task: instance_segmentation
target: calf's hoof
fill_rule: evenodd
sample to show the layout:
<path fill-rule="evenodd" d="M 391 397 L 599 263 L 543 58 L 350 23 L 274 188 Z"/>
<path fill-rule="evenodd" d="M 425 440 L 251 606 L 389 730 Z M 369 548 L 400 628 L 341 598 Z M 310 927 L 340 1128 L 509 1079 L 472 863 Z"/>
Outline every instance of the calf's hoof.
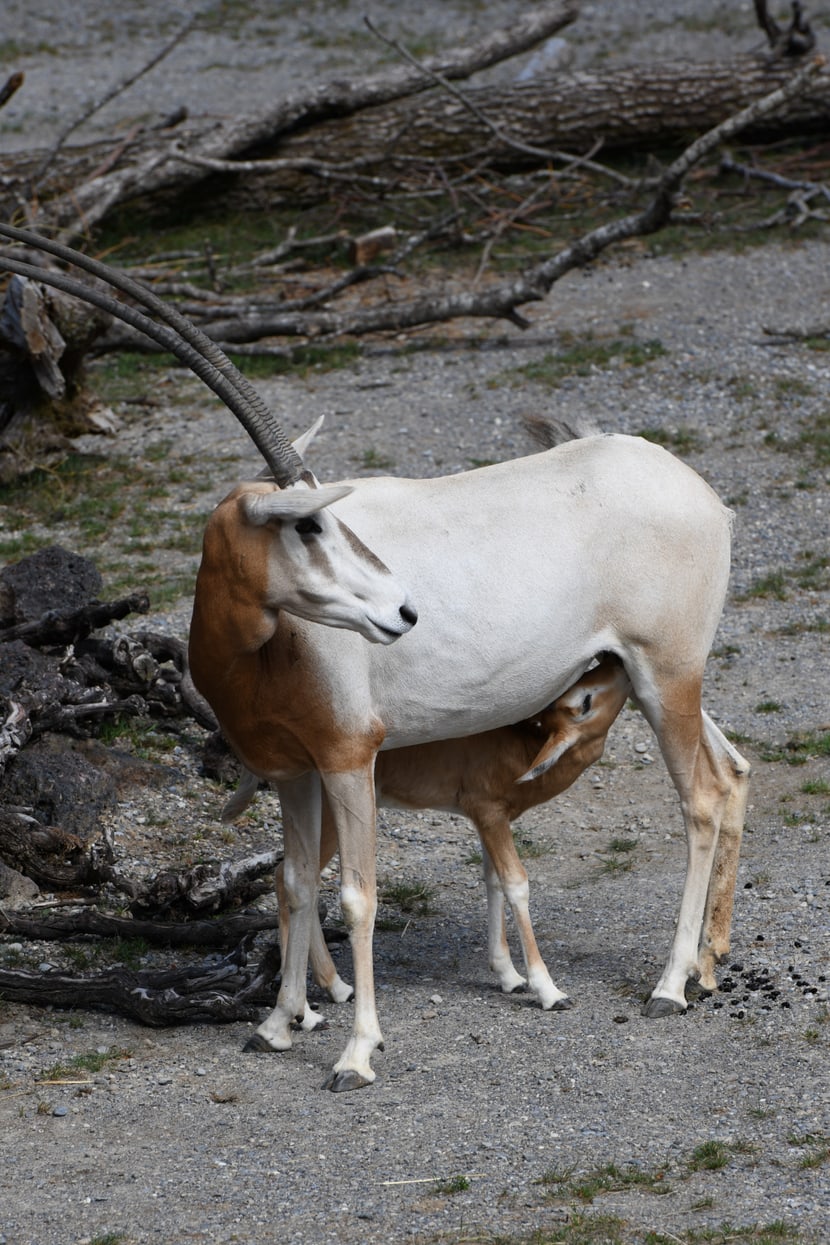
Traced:
<path fill-rule="evenodd" d="M 685 1014 L 686 1007 L 676 1001 L 665 997 L 651 997 L 643 1006 L 641 1013 L 644 1017 L 651 1019 L 658 1019 L 680 1014 Z"/>
<path fill-rule="evenodd" d="M 362 1088 L 372 1083 L 369 1079 L 354 1070 L 345 1070 L 338 1072 L 332 1072 L 321 1087 L 335 1093 L 351 1091 Z"/>

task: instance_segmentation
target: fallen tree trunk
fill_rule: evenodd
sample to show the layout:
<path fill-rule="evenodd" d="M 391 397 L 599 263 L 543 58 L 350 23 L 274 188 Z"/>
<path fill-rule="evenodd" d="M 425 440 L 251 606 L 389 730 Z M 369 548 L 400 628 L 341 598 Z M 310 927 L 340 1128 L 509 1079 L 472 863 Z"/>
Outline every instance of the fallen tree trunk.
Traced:
<path fill-rule="evenodd" d="M 226 346 L 273 336 L 316 338 L 402 330 L 461 317 L 504 318 L 523 328 L 529 324 L 517 308 L 543 299 L 555 283 L 570 270 L 587 265 L 606 248 L 631 237 L 646 236 L 663 228 L 671 219 L 675 198 L 686 175 L 704 156 L 739 134 L 770 117 L 809 88 L 807 84 L 824 75 L 824 62 L 816 58 L 788 76 L 784 84 L 699 137 L 663 171 L 654 186 L 651 200 L 644 209 L 590 230 L 552 256 L 520 273 L 514 278 L 428 294 L 412 300 L 395 301 L 389 294 L 377 305 L 349 307 L 344 310 L 287 310 L 282 306 L 242 311 L 232 319 L 212 317 L 206 307 L 199 322 L 205 333 Z M 120 325 L 108 337 L 107 348 L 125 347 L 140 348 L 144 336 Z"/>
<path fill-rule="evenodd" d="M 802 61 L 809 42 L 713 62 L 676 62 L 632 66 L 599 73 L 560 73 L 505 85 L 451 89 L 448 84 L 528 49 L 574 20 L 577 6 L 563 2 L 544 5 L 507 30 L 494 33 L 473 46 L 373 76 L 324 84 L 217 124 L 196 120 L 161 130 L 139 129 L 117 144 L 64 149 L 56 153 L 46 181 L 38 187 L 38 209 L 30 222 L 61 226 L 65 239 L 100 222 L 115 206 L 137 197 L 177 194 L 218 173 L 244 188 L 245 202 L 275 204 L 325 198 L 335 183 L 384 194 L 429 183 L 431 169 L 440 166 L 443 175 L 478 161 L 498 170 L 544 165 L 559 151 L 580 152 L 601 144 L 604 151 L 674 144 L 717 123 L 785 83 Z M 830 120 L 830 70 L 825 69 L 803 94 L 746 132 L 747 139 L 826 129 Z M 11 209 L 36 179 L 45 155 L 37 151 L 26 161 L 0 161 Z"/>
<path fill-rule="evenodd" d="M 406 66 L 358 79 L 336 80 L 267 104 L 259 110 L 216 124 L 215 120 L 177 127 L 171 132 L 143 131 L 113 150 L 98 145 L 84 154 L 67 147 L 58 154 L 46 174 L 42 170 L 44 153 L 36 153 L 26 165 L 16 156 L 8 165 L 0 163 L 0 170 L 6 177 L 7 210 L 15 210 L 22 198 L 29 198 L 34 179 L 39 200 L 38 214 L 29 221 L 62 225 L 64 240 L 99 223 L 114 206 L 136 196 L 195 184 L 206 177 L 204 168 L 177 159 L 177 147 L 182 141 L 193 154 L 207 158 L 229 159 L 300 127 L 313 125 L 326 117 L 354 115 L 357 111 L 431 89 L 435 72 L 448 79 L 460 80 L 533 47 L 576 19 L 577 6 L 567 0 L 552 0 L 528 12 L 508 29 L 498 31 L 469 46 L 452 49 L 441 56 L 428 59 L 419 69 Z"/>
<path fill-rule="evenodd" d="M 580 153 L 601 144 L 604 153 L 632 148 L 655 148 L 678 143 L 715 125 L 786 83 L 793 76 L 794 62 L 758 56 L 743 56 L 719 62 L 680 62 L 623 68 L 603 73 L 559 74 L 507 86 L 469 88 L 461 95 L 434 92 L 428 99 L 403 100 L 347 118 L 334 118 L 260 144 L 257 161 L 211 158 L 180 141 L 176 155 L 206 171 L 245 176 L 245 193 L 273 204 L 327 193 L 332 180 L 350 178 L 359 189 L 363 180 L 385 178 L 390 192 L 426 181 L 430 166 L 439 166 L 449 177 L 479 161 L 502 171 L 535 167 L 562 152 Z M 798 97 L 746 130 L 744 138 L 748 141 L 813 130 L 826 132 L 830 121 L 830 71 L 825 71 Z"/>

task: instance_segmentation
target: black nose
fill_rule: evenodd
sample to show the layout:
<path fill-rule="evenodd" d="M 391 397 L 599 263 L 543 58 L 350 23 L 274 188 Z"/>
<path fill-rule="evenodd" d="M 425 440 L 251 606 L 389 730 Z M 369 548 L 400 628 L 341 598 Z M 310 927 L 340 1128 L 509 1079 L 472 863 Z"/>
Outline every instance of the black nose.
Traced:
<path fill-rule="evenodd" d="M 413 608 L 407 605 L 400 606 L 399 612 L 402 619 L 411 626 L 414 626 L 417 621 L 418 617 L 417 611 Z"/>

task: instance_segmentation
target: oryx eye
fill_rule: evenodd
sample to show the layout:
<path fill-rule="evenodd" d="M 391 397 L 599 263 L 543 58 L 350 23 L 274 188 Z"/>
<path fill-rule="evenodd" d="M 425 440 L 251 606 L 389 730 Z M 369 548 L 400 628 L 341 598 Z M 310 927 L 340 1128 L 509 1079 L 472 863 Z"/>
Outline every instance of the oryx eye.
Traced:
<path fill-rule="evenodd" d="M 295 530 L 301 537 L 306 538 L 311 537 L 322 532 L 322 528 L 313 516 L 309 516 L 299 520 L 295 525 Z"/>
<path fill-rule="evenodd" d="M 587 715 L 591 708 L 592 704 L 592 697 L 590 693 L 585 695 L 582 703 L 582 707 L 581 711 L 583 715 Z"/>

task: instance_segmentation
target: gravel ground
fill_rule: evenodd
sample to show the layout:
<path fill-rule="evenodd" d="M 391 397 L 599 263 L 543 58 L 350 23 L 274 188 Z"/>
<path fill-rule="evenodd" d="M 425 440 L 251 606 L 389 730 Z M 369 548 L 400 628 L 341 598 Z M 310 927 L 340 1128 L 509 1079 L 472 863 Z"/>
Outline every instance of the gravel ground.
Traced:
<path fill-rule="evenodd" d="M 559 283 L 527 333 L 475 325 L 415 355 L 378 347 L 344 370 L 263 384 L 263 391 L 294 432 L 324 412 L 328 420 L 311 457 L 321 478 L 340 479 L 384 458 L 398 474 L 434 474 L 528 451 L 522 418 L 533 414 L 592 419 L 608 430 L 660 432 L 736 508 L 734 578 L 707 678 L 706 707 L 721 726 L 737 733 L 755 769 L 734 921 L 733 958 L 721 973 L 722 991 L 671 1022 L 644 1021 L 638 1005 L 659 974 L 673 928 L 685 858 L 680 811 L 644 720 L 626 708 L 612 731 L 604 761 L 558 801 L 519 820 L 542 954 L 576 1006 L 568 1013 L 543 1013 L 525 997 L 500 995 L 486 966 L 483 889 L 469 826 L 445 814 L 382 814 L 378 868 L 382 880 L 427 881 L 432 895 L 430 911 L 377 933 L 378 1002 L 386 1041 L 372 1089 L 336 1097 L 319 1089 L 351 1026 L 351 1007 L 325 1006 L 331 1027 L 272 1059 L 241 1053 L 250 1025 L 148 1031 L 112 1015 L 49 1012 L 0 1004 L 0 1240 L 12 1245 L 65 1245 L 69 1242 L 360 1242 L 487 1239 L 560 1228 L 577 1215 L 618 1217 L 623 1240 L 651 1230 L 670 1238 L 782 1220 L 803 1240 L 830 1240 L 830 1130 L 828 973 L 830 969 L 829 765 L 816 756 L 800 766 L 773 759 L 797 733 L 830 731 L 828 469 L 817 444 L 830 407 L 830 356 L 799 345 L 773 345 L 762 329 L 827 321 L 830 242 L 791 240 L 746 253 L 664 258 L 634 248 Z M 231 835 L 216 822 L 224 793 L 199 775 L 197 751 L 186 742 L 167 757 L 166 786 L 125 788 L 112 828 L 123 859 L 148 871 L 185 853 L 241 855 L 279 839 L 279 809 L 268 795 Z M 364 36 L 333 46 L 333 30 L 358 28 L 356 5 L 252 5 L 243 27 L 197 38 L 177 52 L 189 86 L 215 99 L 217 79 L 241 92 L 285 85 L 302 30 L 309 68 L 368 58 Z M 170 403 L 150 414 L 126 407 L 114 454 L 174 438 L 169 463 L 196 453 L 210 487 L 195 500 L 182 489 L 181 510 L 204 509 L 256 460 L 225 414 L 194 385 L 176 382 Z M 73 108 L 119 64 L 141 63 L 159 31 L 175 25 L 169 6 L 122 4 L 108 27 L 92 3 L 61 28 L 62 56 L 34 49 L 32 78 L 46 65 Z M 682 16 L 715 13 L 715 5 L 595 3 L 572 36 L 581 62 L 675 45 Z M 642 366 L 610 365 L 547 387 L 519 370 L 546 357 L 564 331 L 660 342 L 665 352 Z M 63 5 L 10 3 L 17 39 L 52 44 Z M 55 94 L 44 90 L 12 114 L 22 144 L 54 124 Z M 139 107 L 170 110 L 175 83 L 167 64 Z M 96 1072 L 49 1076 L 55 1067 L 96 1052 L 113 1056 Z M 442 5 L 450 33 L 481 20 L 477 6 Z M 4 943 L 5 962 L 39 963 L 56 951 Z M 184 634 L 190 605 L 184 601 L 153 621 Z M 607 1189 L 589 1203 L 575 1184 L 604 1170 Z M 743 5 L 735 39 L 753 45 L 750 6 Z M 772 573 L 780 574 L 781 596 L 756 594 Z M 196 551 L 176 554 L 178 568 L 195 569 Z M 488 5 L 497 19 L 520 6 Z M 336 874 L 324 888 L 336 909 Z"/>

